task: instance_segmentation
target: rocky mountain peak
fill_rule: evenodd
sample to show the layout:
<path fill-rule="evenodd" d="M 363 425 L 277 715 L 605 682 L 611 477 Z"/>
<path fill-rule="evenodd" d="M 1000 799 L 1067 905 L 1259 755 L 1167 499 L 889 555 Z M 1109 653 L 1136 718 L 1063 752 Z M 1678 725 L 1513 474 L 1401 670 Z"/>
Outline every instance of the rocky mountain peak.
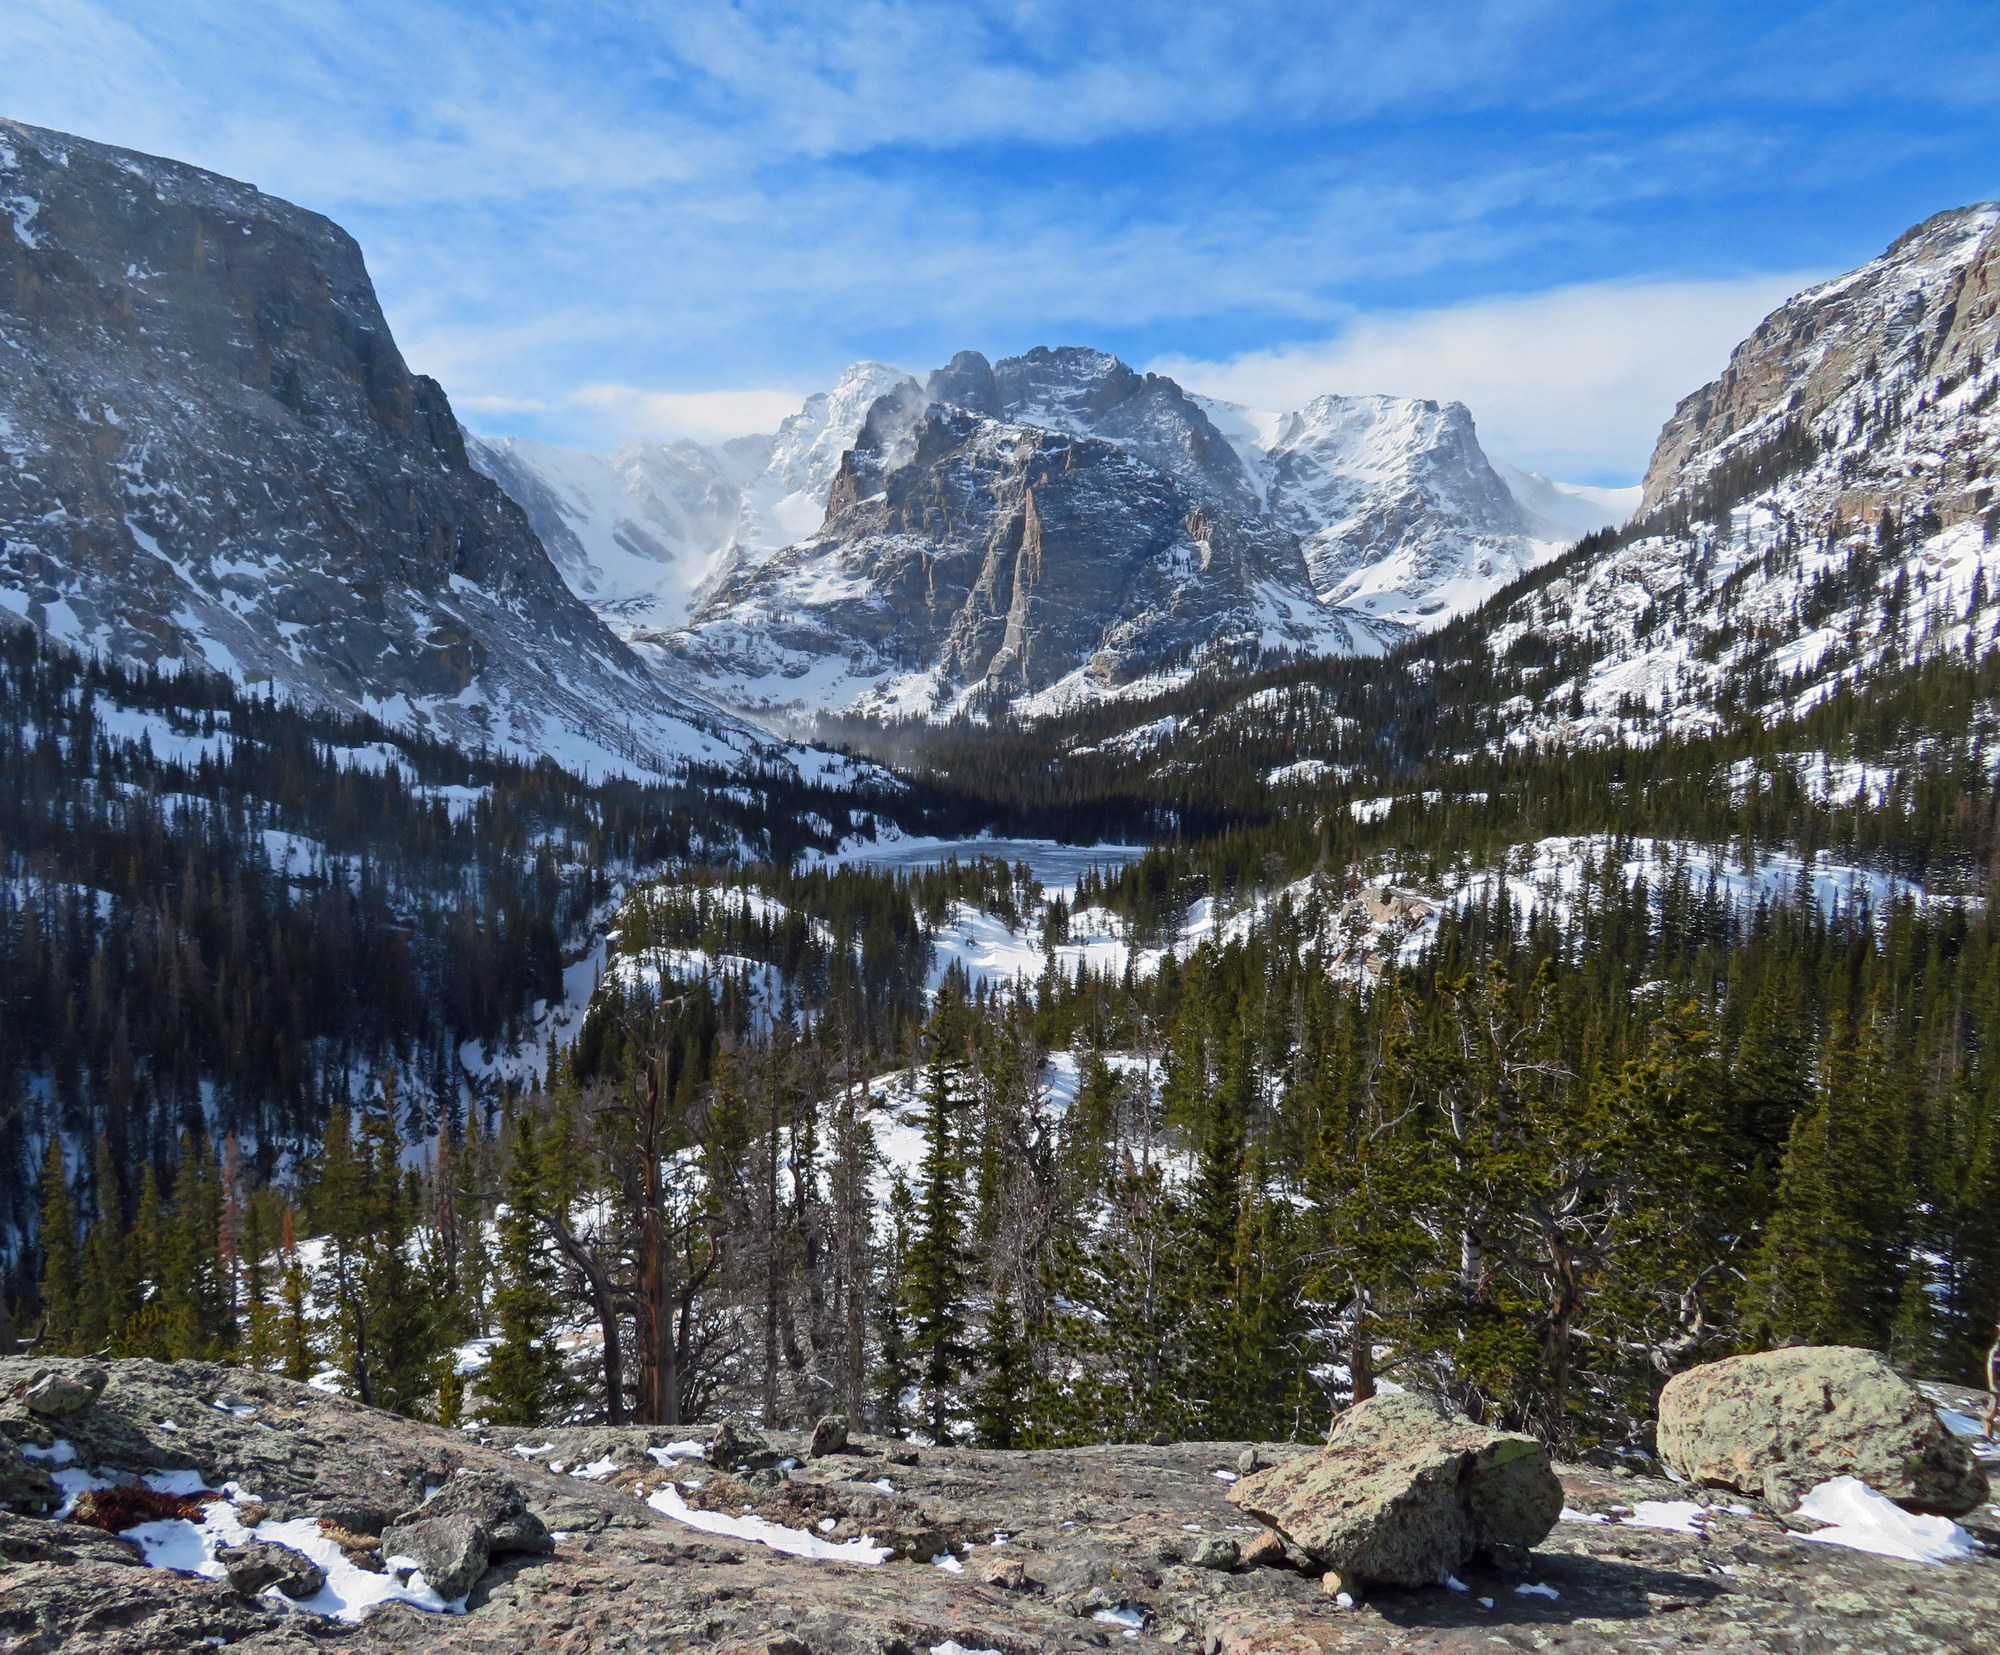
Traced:
<path fill-rule="evenodd" d="M 2000 205 L 1988 203 L 1936 215 L 1900 238 L 1877 259 L 1779 305 L 1736 350 L 1721 377 L 1682 400 L 1663 431 L 1646 476 L 1643 509 L 1625 540 L 1521 599 L 1490 628 L 1487 647 L 1500 654 L 1529 632 L 1587 642 L 1587 666 L 1537 686 L 1545 708 L 1520 726 L 1523 738 L 1569 742 L 1717 728 L 1726 705 L 1776 718 L 1874 672 L 1940 652 L 1970 657 L 1993 644 L 1996 622 L 1985 569 L 2000 518 Z"/>
<path fill-rule="evenodd" d="M 1733 353 L 1722 376 L 1682 400 L 1663 430 L 1644 479 L 1644 512 L 1701 488 L 1728 456 L 1775 434 L 1780 424 L 1818 428 L 1823 439 L 1842 446 L 1892 399 L 1896 416 L 1915 410 L 1924 383 L 1963 382 L 1991 358 L 2000 286 L 2000 203 L 1986 203 L 1939 213 L 1903 234 L 1882 255 L 1853 271 L 1805 291 L 1770 313 Z M 1904 492 L 1880 477 L 1826 501 L 1829 510 L 1866 509 Z M 1933 502 L 1941 512 L 1974 510 L 1970 497 L 1946 487 Z"/>
<path fill-rule="evenodd" d="M 1169 377 L 1136 371 L 1112 354 L 1085 347 L 1069 346 L 1052 349 L 1043 346 L 992 365 L 998 415 L 1024 424 L 1117 442 L 1225 511 L 1255 514 L 1259 498 L 1240 457 L 1195 399 Z"/>
<path fill-rule="evenodd" d="M 925 389 L 929 401 L 949 404 L 994 417 L 1001 417 L 1004 411 L 998 384 L 992 364 L 984 354 L 975 350 L 957 352 L 944 367 L 931 371 Z"/>
<path fill-rule="evenodd" d="M 313 705 L 374 713 L 460 741 L 653 769 L 748 734 L 670 692 L 573 596 L 514 502 L 471 468 L 458 425 L 438 384 L 408 369 L 383 318 L 356 243 L 328 220 L 214 173 L 14 123 L 0 122 L 0 506 L 0 605 L 58 639 L 147 666 L 203 665 Z"/>

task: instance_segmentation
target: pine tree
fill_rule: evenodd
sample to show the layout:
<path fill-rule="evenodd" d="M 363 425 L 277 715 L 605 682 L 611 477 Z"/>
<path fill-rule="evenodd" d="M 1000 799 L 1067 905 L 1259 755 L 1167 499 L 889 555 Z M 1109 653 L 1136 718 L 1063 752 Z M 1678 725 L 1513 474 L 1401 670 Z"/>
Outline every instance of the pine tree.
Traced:
<path fill-rule="evenodd" d="M 126 1230 L 117 1166 L 108 1139 L 100 1135 L 93 1156 L 91 1221 L 83 1248 L 77 1334 L 79 1348 L 93 1351 L 107 1348 L 126 1355 L 128 1325 L 139 1309 L 141 1290 L 140 1256 Z M 157 1214 L 157 1187 L 150 1185 L 153 1211 Z"/>
<path fill-rule="evenodd" d="M 449 1280 L 439 1270 L 433 1248 L 420 1236 L 416 1222 L 421 1193 L 419 1180 L 401 1172 L 401 1146 L 391 1088 L 386 1088 L 382 1104 L 364 1118 L 362 1147 L 375 1227 L 362 1243 L 362 1289 L 371 1328 L 370 1386 L 373 1405 L 420 1418 L 430 1411 L 458 1318 Z"/>
<path fill-rule="evenodd" d="M 907 1433 L 906 1400 L 915 1383 L 903 1294 L 916 1223 L 915 1200 L 900 1172 L 892 1182 L 887 1205 L 888 1237 L 880 1265 L 884 1287 L 875 1294 L 879 1357 L 876 1376 L 876 1418 L 879 1430 L 899 1438 Z"/>
<path fill-rule="evenodd" d="M 956 1144 L 953 1074 L 941 1040 L 934 1042 L 925 1085 L 925 1151 L 919 1174 L 915 1227 L 906 1262 L 902 1296 L 909 1321 L 909 1347 L 915 1364 L 925 1426 L 932 1441 L 941 1445 L 952 1442 L 955 1387 L 971 1351 L 966 1338 L 966 1281 L 968 1262 L 964 1239 L 963 1190 L 964 1170 Z"/>
<path fill-rule="evenodd" d="M 553 1289 L 554 1276 L 539 1215 L 545 1196 L 541 1146 L 533 1114 L 524 1111 L 514 1119 L 514 1139 L 504 1179 L 505 1206 L 499 1221 L 498 1278 L 493 1304 L 499 1336 L 480 1384 L 485 1419 L 500 1425 L 534 1426 L 551 1422 L 565 1399 L 564 1371 L 553 1331 L 558 1308 Z"/>
<path fill-rule="evenodd" d="M 68 1354 L 78 1349 L 79 1298 L 81 1286 L 77 1244 L 77 1222 L 61 1140 L 51 1137 L 42 1173 L 43 1200 L 40 1232 L 44 1262 L 38 1288 L 42 1314 L 38 1346 L 54 1354 Z"/>
<path fill-rule="evenodd" d="M 278 1371 L 288 1379 L 301 1382 L 313 1375 L 315 1358 L 315 1332 L 310 1311 L 310 1280 L 297 1246 L 294 1213 L 289 1206 L 283 1212 L 281 1244 L 283 1256 L 279 1283 L 280 1317 L 278 1328 Z"/>
<path fill-rule="evenodd" d="M 167 1287 L 173 1268 L 170 1221 L 153 1166 L 149 1163 L 143 1167 L 133 1225 L 126 1249 L 131 1279 L 137 1283 L 136 1305 L 116 1337 L 115 1351 L 121 1355 L 149 1357 L 161 1361 L 173 1360 L 173 1327 Z M 116 1267 L 107 1259 L 104 1268 L 108 1275 Z"/>
<path fill-rule="evenodd" d="M 978 1447 L 1009 1450 L 1022 1445 L 1030 1388 L 1030 1368 L 1011 1293 L 1004 1281 L 993 1295 L 979 1352 L 981 1376 L 973 1398 L 974 1435 Z"/>
<path fill-rule="evenodd" d="M 1794 1122 L 1782 1165 L 1776 1199 L 1751 1274 L 1752 1336 L 1770 1341 L 1792 1336 L 1813 1343 L 1855 1344 L 1880 1349 L 1887 1343 L 1906 1269 L 1901 1243 L 1902 1201 L 1897 1171 L 1897 1121 L 1886 1097 L 1879 1024 L 1856 1041 L 1844 1015 L 1836 1013 L 1828 1033 L 1823 1083 L 1816 1101 Z"/>

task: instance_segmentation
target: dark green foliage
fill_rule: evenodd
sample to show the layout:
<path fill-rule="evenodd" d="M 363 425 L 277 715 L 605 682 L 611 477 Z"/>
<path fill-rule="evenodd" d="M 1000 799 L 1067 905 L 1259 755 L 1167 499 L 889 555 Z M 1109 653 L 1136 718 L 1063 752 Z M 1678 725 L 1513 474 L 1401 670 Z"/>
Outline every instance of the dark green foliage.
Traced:
<path fill-rule="evenodd" d="M 481 1381 L 486 1417 L 499 1424 L 536 1425 L 555 1417 L 564 1401 L 567 1388 L 560 1352 L 553 1337 L 557 1311 L 554 1264 L 550 1258 L 542 1216 L 550 1199 L 549 1146 L 542 1137 L 532 1112 L 517 1117 L 504 1182 L 505 1211 L 499 1221 L 498 1284 L 493 1296 L 495 1322 L 500 1336 Z"/>
<path fill-rule="evenodd" d="M 957 1142 L 959 1133 L 950 1042 L 951 1020 L 948 1006 L 937 1017 L 925 1087 L 925 1149 L 916 1196 L 915 1223 L 904 1261 L 901 1294 L 908 1327 L 907 1340 L 926 1431 L 932 1441 L 941 1444 L 954 1440 L 954 1389 L 973 1350 L 967 1339 L 967 1259 L 964 1169 Z"/>

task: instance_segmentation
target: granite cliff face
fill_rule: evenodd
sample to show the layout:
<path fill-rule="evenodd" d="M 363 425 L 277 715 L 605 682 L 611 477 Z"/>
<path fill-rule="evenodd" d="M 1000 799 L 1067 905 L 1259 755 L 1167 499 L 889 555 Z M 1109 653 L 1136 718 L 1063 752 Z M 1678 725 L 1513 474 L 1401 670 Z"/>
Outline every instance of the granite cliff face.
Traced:
<path fill-rule="evenodd" d="M 1493 617 L 1487 647 L 1502 656 L 1528 635 L 1587 649 L 1587 665 L 1547 677 L 1513 723 L 1519 739 L 1575 742 L 1714 728 L 1727 705 L 1777 717 L 1816 702 L 1833 687 L 1940 652 L 1971 656 L 1994 646 L 2000 622 L 1988 566 L 2000 511 L 2000 204 L 1942 212 L 1902 236 L 1877 259 L 1782 304 L 1738 347 L 1721 377 L 1683 400 L 1665 426 L 1646 475 L 1643 510 L 1622 542 L 1569 569 Z M 1801 755 L 1777 755 L 1776 768 L 1797 769 Z M 1880 791 L 1883 779 L 1851 784 Z"/>
<path fill-rule="evenodd" d="M 833 483 L 821 532 L 720 583 L 668 647 L 727 701 L 784 712 L 834 704 L 887 715 L 940 716 L 988 698 L 1034 709 L 1113 692 L 1138 677 L 1218 655 L 1253 657 L 1264 649 L 1347 652 L 1381 649 L 1387 632 L 1317 604 L 1295 541 L 1191 486 L 1200 448 L 1168 448 L 1190 462 L 1180 475 L 1150 463 L 1128 444 L 941 401 L 891 395 L 878 402 Z M 1161 435 L 1157 389 L 1140 386 L 1136 416 Z"/>
<path fill-rule="evenodd" d="M 1989 504 L 1994 458 L 1993 424 L 1975 404 L 1987 384 L 2000 320 L 2000 205 L 1988 204 L 1942 212 L 1910 230 L 1870 264 L 1799 294 L 1766 317 L 1734 352 L 1722 376 L 1683 399 L 1664 428 L 1645 475 L 1643 512 L 1651 512 L 1696 492 L 1733 458 L 1785 427 L 1810 432 L 1820 452 L 1798 477 L 1799 505 L 1819 514 L 1866 518 L 1883 509 L 1932 509 L 1946 525 L 1976 515 Z"/>
<path fill-rule="evenodd" d="M 72 645 L 163 668 L 200 664 L 311 704 L 366 711 L 457 740 L 644 770 L 671 768 L 689 754 L 727 759 L 752 741 L 742 726 L 670 691 L 570 592 L 514 502 L 472 469 L 443 390 L 407 368 L 385 324 L 356 244 L 328 220 L 213 173 L 13 123 L 0 125 L 0 607 Z"/>
<path fill-rule="evenodd" d="M 1458 614 L 1590 529 L 1621 520 L 1630 501 L 1494 468 L 1463 406 L 1385 397 L 1324 397 L 1282 418 L 1210 400 L 1101 351 L 1071 345 L 998 360 L 966 350 L 922 381 L 877 363 L 858 363 L 769 437 L 706 450 L 691 444 L 637 445 L 604 458 L 475 438 L 472 458 L 525 506 L 575 587 L 632 643 L 732 705 L 783 715 L 829 709 L 939 717 L 991 698 L 1031 713 L 1120 692 L 1201 658 L 1243 658 L 1264 650 L 1354 654 Z M 934 420 L 924 439 L 924 465 L 935 473 L 947 441 L 966 445 L 958 469 L 982 476 L 1008 441 L 1088 459 L 1094 475 L 1064 515 L 1057 582 L 1043 564 L 996 600 L 998 565 L 942 590 L 902 579 L 919 553 L 949 570 L 975 541 L 1004 560 L 1020 537 L 1018 488 L 962 500 L 958 512 L 912 510 L 913 481 L 897 482 L 895 512 L 853 510 L 911 459 L 925 410 L 960 412 L 949 439 Z M 1199 579 L 1139 578 L 1187 521 L 1185 552 Z M 848 474 L 841 462 L 868 426 L 874 450 Z M 1046 478 L 1033 488 L 1043 520 L 1053 497 Z"/>

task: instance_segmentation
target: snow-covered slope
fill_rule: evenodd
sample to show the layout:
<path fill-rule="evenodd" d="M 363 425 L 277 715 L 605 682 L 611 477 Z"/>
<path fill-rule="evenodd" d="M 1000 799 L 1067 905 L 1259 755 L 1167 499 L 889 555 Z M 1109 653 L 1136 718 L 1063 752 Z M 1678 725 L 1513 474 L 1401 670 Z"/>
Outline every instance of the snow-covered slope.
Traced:
<path fill-rule="evenodd" d="M 750 438 L 712 448 L 688 441 L 628 445 L 609 455 L 598 455 L 520 439 L 467 437 L 470 461 L 518 503 L 569 585 L 622 635 L 640 628 L 669 628 L 685 620 L 737 531 L 745 488 L 768 464 L 771 438 Z"/>
<path fill-rule="evenodd" d="M 903 371 L 870 361 L 847 368 L 833 390 L 814 394 L 772 434 L 746 436 L 710 446 L 687 440 L 630 444 L 604 456 L 516 438 L 467 437 L 470 461 L 521 506 L 570 586 L 624 639 L 641 645 L 686 622 L 704 591 L 725 573 L 752 568 L 771 550 L 811 535 L 821 525 L 834 475 L 877 398 L 902 389 L 914 397 L 917 383 Z"/>
<path fill-rule="evenodd" d="M 1540 539 L 1571 542 L 1598 530 L 1622 526 L 1638 511 L 1643 497 L 1643 486 L 1605 487 L 1562 483 L 1539 473 L 1523 471 L 1496 457 L 1488 456 L 1490 464 L 1530 520 L 1530 532 Z"/>
<path fill-rule="evenodd" d="M 1391 396 L 1323 396 L 1281 419 L 1266 456 L 1270 469 L 1269 510 L 1274 518 L 1301 538 L 1317 591 L 1327 600 L 1417 627 L 1430 626 L 1472 608 L 1524 571 L 1562 549 L 1560 537 L 1537 538 L 1533 522 L 1486 458 L 1465 405 Z"/>
<path fill-rule="evenodd" d="M 1986 568 L 2000 519 L 2000 204 L 1944 212 L 1907 233 L 1877 260 L 1787 301 L 1738 346 L 1723 377 L 1685 399 L 1665 427 L 1646 478 L 1644 512 L 1622 545 L 1559 573 L 1500 615 L 1485 642 L 1498 659 L 1532 636 L 1535 656 L 1555 646 L 1564 661 L 1512 710 L 1514 739 L 1576 741 L 1711 727 L 1730 709 L 1771 716 L 1809 705 L 1838 685 L 1933 652 L 1989 649 L 1996 639 L 1995 585 Z"/>
<path fill-rule="evenodd" d="M 580 767 L 672 772 L 691 757 L 727 762 L 765 748 L 746 725 L 670 688 L 573 597 L 519 510 L 471 467 L 443 390 L 407 369 L 386 326 L 355 242 L 330 221 L 213 173 L 13 123 L 0 121 L 0 611 L 84 649 L 165 669 L 200 664 L 305 703 L 362 712 L 459 742 L 555 756 Z"/>
<path fill-rule="evenodd" d="M 812 394 L 799 412 L 783 421 L 773 439 L 769 460 L 755 479 L 746 486 L 733 539 L 741 562 L 755 559 L 747 555 L 800 541 L 820 528 L 832 483 L 877 399 L 895 392 L 916 395 L 916 380 L 903 370 L 872 361 L 860 361 L 846 369 L 831 391 Z"/>

